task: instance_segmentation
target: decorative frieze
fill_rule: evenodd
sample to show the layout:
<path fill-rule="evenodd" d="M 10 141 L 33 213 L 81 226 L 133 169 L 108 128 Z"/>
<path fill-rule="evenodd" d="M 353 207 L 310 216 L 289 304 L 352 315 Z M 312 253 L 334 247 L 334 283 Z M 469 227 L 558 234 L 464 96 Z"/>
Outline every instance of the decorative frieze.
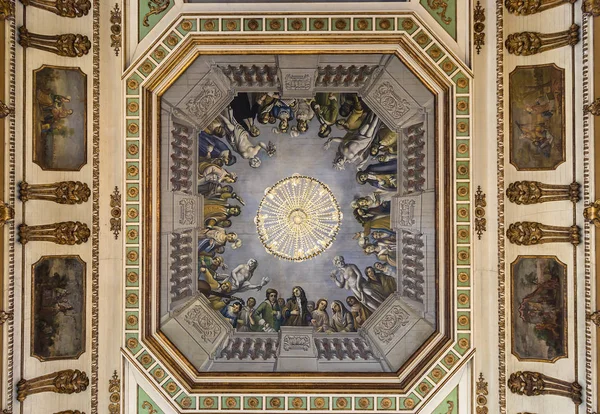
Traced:
<path fill-rule="evenodd" d="M 85 16 L 88 14 L 91 8 L 91 4 L 90 0 L 20 0 L 22 4 L 42 9 L 53 13 L 59 16 L 73 18 Z"/>
<path fill-rule="evenodd" d="M 44 184 L 30 184 L 24 181 L 20 183 L 20 198 L 22 202 L 26 202 L 30 200 L 42 200 L 51 201 L 60 204 L 65 204 L 72 205 L 87 202 L 91 194 L 91 191 L 87 184 L 79 181 L 66 181 Z"/>
<path fill-rule="evenodd" d="M 31 241 L 41 241 L 52 242 L 61 245 L 78 245 L 87 242 L 90 235 L 90 230 L 86 224 L 79 222 L 67 221 L 69 222 L 60 222 L 51 224 L 30 226 L 25 224 L 19 225 L 19 235 L 21 244 L 25 244 Z"/>
<path fill-rule="evenodd" d="M 520 32 L 508 35 L 505 43 L 508 53 L 520 56 L 528 56 L 545 52 L 549 50 L 566 46 L 574 46 L 580 41 L 580 27 L 574 23 L 568 30 L 552 33 L 528 32 Z"/>
<path fill-rule="evenodd" d="M 22 403 L 29 395 L 47 392 L 51 392 L 61 394 L 68 394 L 79 393 L 85 391 L 89 384 L 89 379 L 84 371 L 68 369 L 37 377 L 30 380 L 23 379 L 18 382 L 17 387 L 17 400 Z"/>
<path fill-rule="evenodd" d="M 513 203 L 526 205 L 557 201 L 571 201 L 576 204 L 580 198 L 580 184 L 576 182 L 566 185 L 559 185 L 547 184 L 536 181 L 517 181 L 510 184 L 506 191 L 507 198 Z"/>
<path fill-rule="evenodd" d="M 117 55 L 118 57 L 121 46 L 122 40 L 122 27 L 121 29 L 122 21 L 122 16 L 120 8 L 118 3 L 114 3 L 116 4 L 110 12 L 111 14 L 110 20 L 111 26 L 110 25 L 111 35 L 110 34 L 111 42 L 111 47 L 114 49 L 116 57 Z"/>
<path fill-rule="evenodd" d="M 518 371 L 510 375 L 508 382 L 508 386 L 512 393 L 528 396 L 551 395 L 561 396 L 570 398 L 576 405 L 582 404 L 582 386 L 577 382 L 569 382 L 547 376 L 538 372 L 526 371 Z"/>
<path fill-rule="evenodd" d="M 57 56 L 72 57 L 80 57 L 88 54 L 91 48 L 91 43 L 87 36 L 79 34 L 73 34 L 71 33 L 55 35 L 43 35 L 30 32 L 23 26 L 19 28 L 19 44 L 24 48 L 30 47 L 56 54 Z"/>
<path fill-rule="evenodd" d="M 558 243 L 567 242 L 577 246 L 580 242 L 580 230 L 578 226 L 573 226 L 567 227 L 546 225 L 535 222 L 517 222 L 510 225 L 507 231 L 507 237 L 511 243 L 518 245 L 532 245 L 550 243 Z"/>
<path fill-rule="evenodd" d="M 505 0 L 505 6 L 508 12 L 517 15 L 525 16 L 540 13 L 551 8 L 566 4 L 572 4 L 576 2 L 576 0 Z"/>

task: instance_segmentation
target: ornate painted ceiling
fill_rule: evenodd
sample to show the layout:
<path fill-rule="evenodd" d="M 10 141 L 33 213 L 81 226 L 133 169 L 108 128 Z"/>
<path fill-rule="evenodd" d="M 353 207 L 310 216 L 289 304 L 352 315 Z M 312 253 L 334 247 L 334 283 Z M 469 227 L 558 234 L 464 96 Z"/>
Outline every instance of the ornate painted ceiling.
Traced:
<path fill-rule="evenodd" d="M 600 87 L 595 81 L 594 18 L 600 11 L 595 0 L 489 1 L 277 1 L 133 0 L 103 3 L 96 0 L 0 0 L 3 80 L 0 84 L 3 181 L 0 221 L 3 225 L 0 318 L 2 345 L 0 407 L 7 414 L 281 412 L 524 413 L 593 413 L 598 411 L 595 240 L 599 206 L 595 199 L 594 129 L 600 114 Z"/>

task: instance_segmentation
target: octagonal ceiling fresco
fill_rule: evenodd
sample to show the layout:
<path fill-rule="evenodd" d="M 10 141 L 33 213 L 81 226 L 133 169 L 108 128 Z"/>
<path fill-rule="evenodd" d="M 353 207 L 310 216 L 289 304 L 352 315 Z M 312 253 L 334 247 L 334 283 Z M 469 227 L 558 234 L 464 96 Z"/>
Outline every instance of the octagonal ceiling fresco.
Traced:
<path fill-rule="evenodd" d="M 437 329 L 436 254 L 436 160 L 434 95 L 397 59 L 387 55 L 370 55 L 246 56 L 202 56 L 166 91 L 161 100 L 161 284 L 160 329 L 199 372 L 395 372 Z M 381 118 L 377 110 L 381 105 L 393 108 Z M 386 325 L 398 325 L 396 329 L 385 329 Z"/>

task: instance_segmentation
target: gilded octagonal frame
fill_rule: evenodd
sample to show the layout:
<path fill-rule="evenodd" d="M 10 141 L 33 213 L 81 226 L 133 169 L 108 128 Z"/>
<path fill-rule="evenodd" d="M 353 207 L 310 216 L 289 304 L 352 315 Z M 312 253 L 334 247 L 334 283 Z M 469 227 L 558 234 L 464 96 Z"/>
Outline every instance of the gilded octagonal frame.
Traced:
<path fill-rule="evenodd" d="M 175 409 L 187 412 L 252 410 L 261 411 L 286 408 L 316 411 L 352 409 L 356 411 L 417 411 L 472 355 L 471 237 L 470 132 L 472 75 L 467 67 L 441 43 L 432 31 L 413 13 L 367 15 L 316 15 L 286 14 L 264 17 L 256 15 L 201 16 L 197 14 L 181 15 L 161 34 L 150 48 L 135 61 L 124 75 L 125 139 L 126 233 L 125 248 L 125 294 L 123 354 L 163 395 Z M 252 45 L 261 45 L 260 53 L 392 53 L 402 60 L 416 63 L 445 90 L 445 130 L 438 131 L 438 140 L 445 139 L 445 171 L 449 184 L 445 199 L 449 219 L 441 242 L 449 247 L 445 263 L 445 295 L 447 338 L 429 350 L 424 361 L 412 361 L 402 374 L 403 378 L 394 377 L 360 376 L 366 381 L 357 387 L 351 385 L 357 378 L 337 378 L 337 383 L 324 382 L 318 387 L 299 376 L 292 381 L 273 378 L 270 386 L 257 388 L 240 382 L 210 389 L 209 383 L 192 380 L 190 367 L 175 366 L 174 360 L 183 356 L 174 348 L 175 359 L 160 347 L 169 340 L 159 332 L 154 336 L 156 322 L 149 304 L 156 300 L 156 289 L 152 291 L 152 213 L 157 206 L 152 197 L 152 144 L 158 128 L 157 114 L 160 109 L 156 99 L 172 82 L 167 76 L 179 76 L 202 50 L 208 54 L 251 53 Z M 271 31 L 285 30 L 274 37 Z M 360 50 L 352 49 L 358 44 L 364 47 Z"/>

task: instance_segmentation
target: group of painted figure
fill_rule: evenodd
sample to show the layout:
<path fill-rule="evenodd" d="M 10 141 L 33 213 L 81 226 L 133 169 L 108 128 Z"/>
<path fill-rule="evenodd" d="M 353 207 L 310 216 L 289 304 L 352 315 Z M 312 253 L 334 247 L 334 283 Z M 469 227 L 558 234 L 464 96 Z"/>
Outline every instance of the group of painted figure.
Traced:
<path fill-rule="evenodd" d="M 251 296 L 246 302 L 240 299 L 232 301 L 220 310 L 221 314 L 231 322 L 232 326 L 241 332 L 278 332 L 281 326 L 312 326 L 316 332 L 328 333 L 343 332 L 356 332 L 365 322 L 375 309 L 371 307 L 373 303 L 369 302 L 369 307 L 355 296 L 348 296 L 345 304 L 338 300 L 333 300 L 330 305 L 328 299 L 322 298 L 315 302 L 307 299 L 304 289 L 300 285 L 292 288 L 292 294 L 288 299 L 281 298 L 275 289 L 266 289 L 266 299 L 258 305 L 255 298 Z M 365 272 L 369 280 L 355 281 L 359 286 L 352 291 L 356 294 L 361 291 L 361 299 L 367 295 L 375 296 L 384 299 L 396 290 L 396 281 L 394 277 L 383 274 L 372 267 L 368 267 Z"/>
<path fill-rule="evenodd" d="M 198 193 L 204 196 L 204 228 L 200 234 L 198 246 L 199 278 L 204 284 L 206 294 L 213 308 L 221 312 L 239 331 L 278 331 L 280 326 L 314 326 L 317 332 L 345 332 L 356 331 L 372 313 L 396 288 L 396 233 L 391 229 L 390 214 L 390 199 L 397 189 L 397 172 L 398 134 L 383 125 L 377 115 L 368 109 L 356 94 L 318 93 L 314 99 L 281 99 L 277 93 L 263 93 L 252 98 L 248 93 L 239 93 L 228 108 L 199 134 Z M 260 153 L 264 151 L 270 158 L 276 154 L 276 146 L 271 142 L 253 144 L 251 139 L 261 135 L 257 124 L 274 124 L 273 133 L 289 133 L 294 139 L 307 132 L 310 124 L 316 116 L 319 124 L 318 136 L 326 140 L 323 148 L 328 149 L 332 142 L 338 144 L 332 167 L 341 171 L 349 164 L 355 164 L 357 182 L 362 185 L 368 184 L 376 189 L 372 194 L 355 198 L 351 205 L 355 217 L 363 230 L 354 236 L 365 255 L 376 255 L 378 261 L 365 269 L 365 275 L 355 264 L 346 264 L 342 256 L 337 256 L 334 261 L 335 270 L 329 275 L 338 287 L 352 291 L 345 304 L 336 300 L 329 305 L 327 299 L 319 299 L 316 303 L 307 300 L 303 289 L 298 286 L 294 287 L 292 296 L 285 302 L 274 289 L 267 289 L 266 300 L 257 307 L 255 297 L 245 301 L 234 295 L 251 290 L 261 290 L 270 280 L 264 276 L 258 285 L 249 282 L 259 264 L 254 258 L 236 267 L 229 273 L 219 273 L 219 269 L 228 269 L 221 255 L 228 244 L 234 250 L 243 244 L 237 234 L 227 230 L 232 224 L 232 218 L 240 215 L 244 200 L 233 190 L 238 176 L 226 169 L 241 158 L 249 160 L 251 168 L 261 167 Z M 334 128 L 344 131 L 344 137 L 330 137 Z M 328 306 L 333 314 L 329 318 Z"/>

